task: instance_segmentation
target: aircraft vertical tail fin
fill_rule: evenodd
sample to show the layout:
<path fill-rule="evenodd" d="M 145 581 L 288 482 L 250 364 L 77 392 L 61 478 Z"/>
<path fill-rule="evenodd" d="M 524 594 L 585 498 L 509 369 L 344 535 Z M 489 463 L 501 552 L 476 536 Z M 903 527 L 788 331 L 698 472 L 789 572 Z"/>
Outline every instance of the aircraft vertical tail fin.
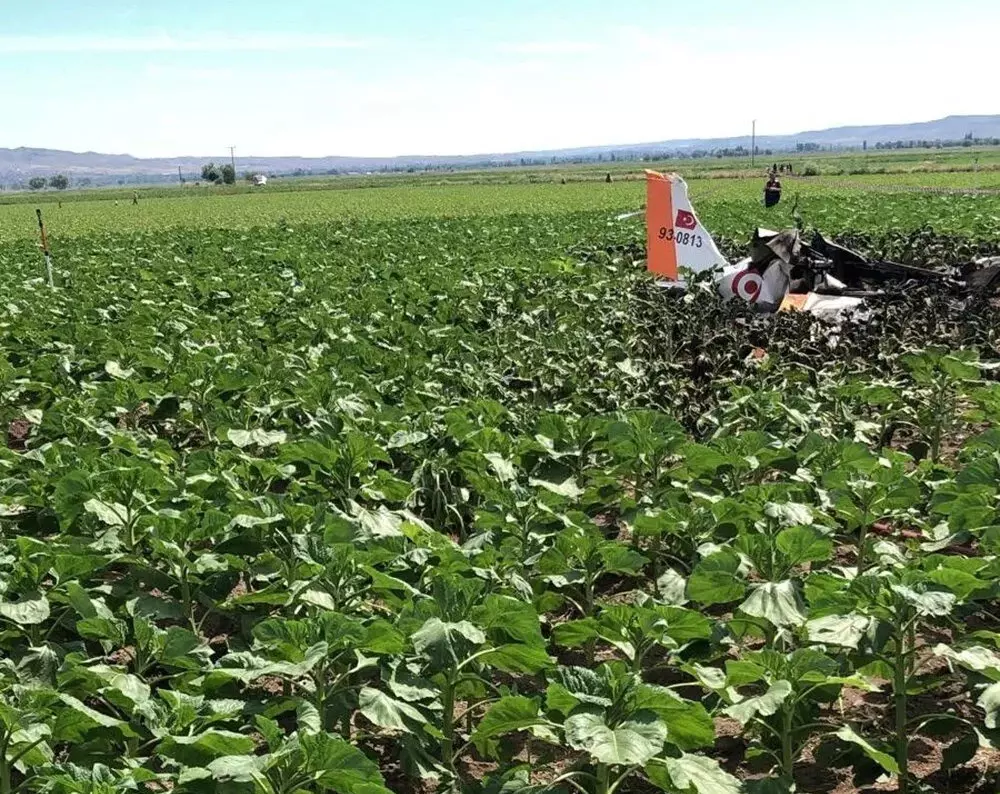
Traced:
<path fill-rule="evenodd" d="M 646 214 L 647 236 L 647 265 L 649 272 L 675 282 L 678 278 L 677 255 L 673 239 L 673 218 L 672 185 L 668 176 L 647 169 L 647 191 Z"/>
<path fill-rule="evenodd" d="M 690 201 L 686 182 L 678 174 L 663 174 L 647 169 L 647 204 L 646 213 L 647 235 L 647 267 L 650 272 L 673 281 L 677 281 L 680 267 L 697 273 L 729 264 L 719 251 L 712 237 L 698 220 Z"/>

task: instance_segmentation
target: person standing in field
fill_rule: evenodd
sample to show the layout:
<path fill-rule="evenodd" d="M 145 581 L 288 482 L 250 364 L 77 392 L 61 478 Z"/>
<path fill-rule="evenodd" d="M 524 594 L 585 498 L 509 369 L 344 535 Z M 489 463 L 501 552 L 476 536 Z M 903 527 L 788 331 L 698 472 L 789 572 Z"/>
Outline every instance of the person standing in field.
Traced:
<path fill-rule="evenodd" d="M 133 200 L 132 202 L 135 207 L 139 204 L 139 198 L 137 190 L 133 190 Z"/>
<path fill-rule="evenodd" d="M 774 171 L 769 176 L 764 192 L 764 201 L 765 207 L 769 208 L 778 204 L 781 197 L 781 183 Z"/>

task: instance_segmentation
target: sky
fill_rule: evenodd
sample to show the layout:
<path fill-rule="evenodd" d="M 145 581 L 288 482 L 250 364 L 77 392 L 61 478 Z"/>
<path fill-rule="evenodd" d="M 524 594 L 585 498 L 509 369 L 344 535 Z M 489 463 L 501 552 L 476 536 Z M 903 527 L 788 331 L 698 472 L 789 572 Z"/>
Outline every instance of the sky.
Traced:
<path fill-rule="evenodd" d="M 758 134 L 781 134 L 841 125 L 925 121 L 953 114 L 1000 113 L 994 80 L 1000 5 L 996 0 L 753 0 L 280 0 L 0 0 L 0 147 L 25 146 L 152 156 L 223 155 L 234 145 L 238 155 L 369 156 L 503 152 L 746 134 L 756 118 Z"/>

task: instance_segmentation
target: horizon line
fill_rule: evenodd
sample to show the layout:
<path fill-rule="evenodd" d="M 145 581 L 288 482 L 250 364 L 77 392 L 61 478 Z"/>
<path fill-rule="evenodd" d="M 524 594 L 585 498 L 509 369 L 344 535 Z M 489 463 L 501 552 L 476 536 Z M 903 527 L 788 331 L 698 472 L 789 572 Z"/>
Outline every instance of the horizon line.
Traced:
<path fill-rule="evenodd" d="M 245 160 L 264 159 L 328 160 L 332 159 L 363 160 L 446 159 L 468 158 L 507 157 L 521 155 L 538 155 L 556 152 L 573 152 L 593 149 L 630 148 L 649 146 L 660 146 L 685 142 L 704 142 L 751 139 L 751 134 L 685 137 L 624 143 L 602 143 L 534 149 L 514 149 L 503 151 L 479 151 L 468 153 L 428 154 L 412 153 L 385 155 L 331 154 L 314 155 L 282 154 L 273 155 L 257 154 L 240 155 L 237 159 Z M 224 153 L 216 155 L 163 155 L 141 156 L 123 152 L 104 152 L 92 149 L 81 151 L 66 149 L 22 145 L 14 147 L 0 146 L 0 151 L 14 152 L 23 150 L 59 153 L 78 156 L 126 157 L 142 161 L 169 160 L 187 160 L 210 161 L 214 159 L 228 159 Z M 758 140 L 770 138 L 789 138 L 814 133 L 824 133 L 868 127 L 895 127 L 931 124 L 957 118 L 1000 118 L 999 114 L 950 114 L 926 121 L 853 124 L 785 133 L 763 133 L 756 136 Z"/>

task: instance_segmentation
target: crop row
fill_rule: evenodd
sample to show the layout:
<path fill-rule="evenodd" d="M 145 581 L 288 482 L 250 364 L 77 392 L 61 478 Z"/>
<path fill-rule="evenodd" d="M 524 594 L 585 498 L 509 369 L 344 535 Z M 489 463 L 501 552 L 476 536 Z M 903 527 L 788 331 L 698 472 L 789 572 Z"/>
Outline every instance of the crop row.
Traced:
<path fill-rule="evenodd" d="M 44 213 L 59 261 L 73 254 L 73 238 L 111 233 L 118 243 L 132 234 L 176 230 L 182 237 L 192 229 L 220 228 L 267 236 L 274 223 L 289 226 L 335 222 L 395 221 L 403 219 L 467 218 L 470 230 L 478 228 L 483 219 L 520 216 L 516 222 L 528 227 L 548 217 L 584 216 L 598 232 L 596 213 L 603 213 L 603 223 L 613 227 L 624 225 L 630 238 L 639 234 L 641 219 L 618 225 L 611 220 L 618 213 L 637 210 L 645 200 L 642 180 L 609 184 L 568 183 L 490 185 L 426 184 L 343 189 L 261 192 L 219 196 L 205 191 L 168 193 L 142 198 L 136 207 L 128 200 L 99 200 L 98 194 L 88 194 L 85 200 L 43 204 Z M 986 195 L 886 192 L 898 188 L 933 184 L 945 188 L 989 184 L 980 180 L 952 174 L 933 179 L 898 175 L 891 177 L 851 177 L 849 182 L 819 178 L 785 180 L 785 199 L 775 210 L 765 210 L 761 203 L 762 179 L 692 179 L 691 192 L 702 220 L 713 233 L 744 239 L 756 225 L 772 228 L 794 225 L 796 210 L 808 225 L 832 233 L 855 230 L 900 232 L 930 226 L 939 233 L 958 234 L 977 239 L 994 239 L 1000 229 L 1000 196 Z M 38 236 L 33 206 L 25 202 L 0 205 L 0 242 L 31 241 Z M 615 228 L 601 231 L 601 238 L 619 235 Z"/>

